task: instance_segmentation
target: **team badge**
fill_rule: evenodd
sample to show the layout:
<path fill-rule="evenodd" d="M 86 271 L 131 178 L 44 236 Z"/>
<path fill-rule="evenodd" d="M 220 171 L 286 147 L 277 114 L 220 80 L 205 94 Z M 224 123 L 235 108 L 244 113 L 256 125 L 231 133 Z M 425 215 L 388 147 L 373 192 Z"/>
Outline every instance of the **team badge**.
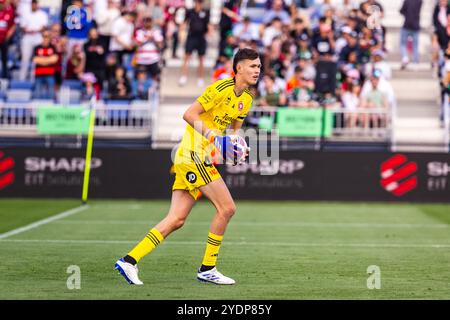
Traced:
<path fill-rule="evenodd" d="M 238 105 L 238 110 L 241 111 L 242 111 L 243 107 L 243 103 L 240 101 Z"/>

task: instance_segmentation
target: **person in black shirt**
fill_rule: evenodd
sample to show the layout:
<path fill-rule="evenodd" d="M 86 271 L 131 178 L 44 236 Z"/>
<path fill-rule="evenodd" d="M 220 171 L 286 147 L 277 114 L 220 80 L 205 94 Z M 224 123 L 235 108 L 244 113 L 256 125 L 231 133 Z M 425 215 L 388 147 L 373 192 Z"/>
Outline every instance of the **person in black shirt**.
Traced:
<path fill-rule="evenodd" d="M 219 24 L 220 30 L 219 56 L 223 55 L 225 48 L 227 44 L 227 37 L 232 30 L 233 22 L 238 20 L 240 18 L 236 12 L 238 1 L 236 0 L 224 0 L 222 10 L 221 16 Z"/>
<path fill-rule="evenodd" d="M 203 0 L 195 0 L 195 5 L 194 9 L 188 10 L 186 13 L 186 22 L 188 22 L 188 33 L 186 41 L 185 56 L 180 79 L 179 81 L 179 85 L 183 86 L 187 83 L 188 65 L 191 56 L 194 51 L 197 51 L 199 60 L 198 73 L 198 86 L 204 86 L 204 66 L 203 61 L 207 46 L 206 35 L 211 32 L 211 27 L 209 22 L 210 18 L 210 11 L 203 8 Z"/>
<path fill-rule="evenodd" d="M 105 79 L 105 70 L 106 64 L 105 60 L 106 50 L 100 42 L 98 33 L 96 28 L 91 28 L 89 32 L 89 37 L 88 42 L 84 44 L 84 52 L 86 57 L 85 68 L 86 73 L 90 72 L 94 74 L 97 81 L 95 86 L 98 86 L 100 90 L 103 88 L 103 82 Z"/>

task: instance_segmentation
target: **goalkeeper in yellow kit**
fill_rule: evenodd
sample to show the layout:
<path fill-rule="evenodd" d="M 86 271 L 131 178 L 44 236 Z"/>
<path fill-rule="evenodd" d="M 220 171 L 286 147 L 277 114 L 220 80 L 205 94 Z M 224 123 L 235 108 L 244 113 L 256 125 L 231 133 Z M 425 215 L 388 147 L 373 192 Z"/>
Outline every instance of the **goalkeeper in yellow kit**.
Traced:
<path fill-rule="evenodd" d="M 228 163 L 230 159 L 241 158 L 243 150 L 234 147 L 228 135 L 223 135 L 227 127 L 234 132 L 240 129 L 252 103 L 252 97 L 248 89 L 252 85 L 256 84 L 260 75 L 261 64 L 258 53 L 251 49 L 240 49 L 235 55 L 233 62 L 235 77 L 218 81 L 207 87 L 205 91 L 185 112 L 183 118 L 188 124 L 184 135 L 175 157 L 174 164 L 175 177 L 170 208 L 167 216 L 153 228 L 149 232 L 127 255 L 116 262 L 115 267 L 130 284 L 143 285 L 138 276 L 137 263 L 157 246 L 174 231 L 182 227 L 193 206 L 201 194 L 205 196 L 214 204 L 216 211 L 211 223 L 207 240 L 206 248 L 201 267 L 197 270 L 197 279 L 207 282 L 226 285 L 235 284 L 234 280 L 221 274 L 216 268 L 216 263 L 223 236 L 229 221 L 236 211 L 235 204 L 227 187 L 213 163 L 212 154 Z"/>

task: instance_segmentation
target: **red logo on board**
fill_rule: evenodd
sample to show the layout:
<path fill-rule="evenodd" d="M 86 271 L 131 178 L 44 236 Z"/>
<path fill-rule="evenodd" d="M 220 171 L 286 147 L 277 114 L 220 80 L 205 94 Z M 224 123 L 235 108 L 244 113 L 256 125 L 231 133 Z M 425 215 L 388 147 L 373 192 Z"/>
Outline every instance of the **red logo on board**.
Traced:
<path fill-rule="evenodd" d="M 1 190 L 12 184 L 13 184 L 15 177 L 13 170 L 15 163 L 13 158 L 5 156 L 4 152 L 0 151 L 0 190 Z"/>
<path fill-rule="evenodd" d="M 381 176 L 381 186 L 387 191 L 398 197 L 400 197 L 415 189 L 418 184 L 418 177 L 415 175 L 418 170 L 418 166 L 416 162 L 408 162 L 408 158 L 401 154 L 397 154 L 381 164 L 380 170 Z"/>

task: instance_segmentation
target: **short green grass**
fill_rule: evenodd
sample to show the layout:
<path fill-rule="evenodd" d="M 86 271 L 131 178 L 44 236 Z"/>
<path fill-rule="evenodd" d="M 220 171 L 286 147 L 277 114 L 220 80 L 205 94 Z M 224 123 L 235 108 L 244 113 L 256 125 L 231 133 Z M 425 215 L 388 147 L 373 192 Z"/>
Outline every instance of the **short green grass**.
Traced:
<path fill-rule="evenodd" d="M 141 279 L 145 286 L 129 286 L 113 267 L 115 260 L 127 253 L 165 214 L 169 206 L 169 201 L 140 201 L 94 200 L 86 210 L 22 233 L 0 240 L 0 299 L 272 299 L 450 299 L 450 206 L 443 205 L 291 202 L 237 201 L 238 210 L 226 233 L 220 253 L 218 267 L 223 273 L 236 279 L 237 284 L 233 286 L 219 286 L 201 283 L 196 280 L 196 271 L 202 258 L 213 208 L 207 201 L 200 201 L 194 208 L 185 226 L 173 234 L 159 247 L 139 263 Z M 14 200 L 0 200 L 0 233 L 16 228 L 77 206 L 78 201 L 18 199 Z M 72 265 L 80 266 L 81 274 L 81 289 L 68 290 L 66 281 L 70 276 L 66 269 Z M 377 265 L 381 271 L 381 289 L 367 289 L 367 267 Z"/>

